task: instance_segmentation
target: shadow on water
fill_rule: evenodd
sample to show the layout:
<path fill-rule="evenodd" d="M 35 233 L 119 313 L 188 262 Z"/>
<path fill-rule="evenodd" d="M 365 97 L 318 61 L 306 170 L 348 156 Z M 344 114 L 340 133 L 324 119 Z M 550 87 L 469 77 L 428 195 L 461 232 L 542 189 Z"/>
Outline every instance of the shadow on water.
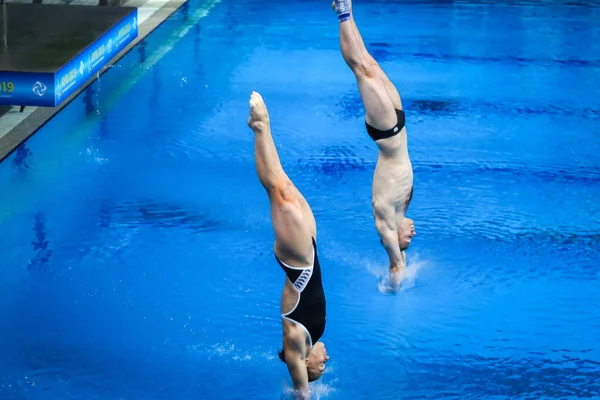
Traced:
<path fill-rule="evenodd" d="M 27 146 L 27 142 L 20 144 L 15 151 L 15 155 L 13 161 L 13 166 L 18 173 L 23 173 L 29 171 L 31 166 L 29 158 L 33 155 L 31 151 Z"/>
<path fill-rule="evenodd" d="M 154 228 L 179 228 L 191 230 L 195 233 L 202 233 L 212 231 L 223 230 L 232 227 L 225 224 L 225 223 L 208 215 L 176 204 L 165 202 L 158 202 L 150 200 L 143 201 L 123 201 L 119 202 L 107 199 L 100 200 L 98 225 L 103 228 L 109 228 L 112 226 L 136 226 L 145 225 Z"/>
<path fill-rule="evenodd" d="M 145 63 L 147 59 L 147 42 L 146 40 L 142 40 L 138 45 L 138 53 L 140 57 L 140 63 Z"/>
<path fill-rule="evenodd" d="M 93 115 L 99 111 L 97 108 L 97 104 L 94 103 L 95 86 L 90 84 L 86 89 L 82 98 L 84 104 L 85 110 L 85 114 L 88 118 Z"/>
<path fill-rule="evenodd" d="M 521 57 L 507 55 L 503 56 L 490 57 L 480 56 L 473 56 L 461 54 L 446 54 L 439 52 L 434 53 L 418 52 L 406 52 L 403 47 L 394 44 L 378 43 L 371 43 L 367 45 L 369 51 L 377 61 L 382 63 L 387 62 L 401 60 L 417 59 L 425 61 L 442 62 L 455 62 L 485 65 L 487 66 L 497 64 L 509 66 L 549 66 L 572 67 L 581 67 L 596 68 L 600 67 L 600 60 L 585 60 L 572 57 L 560 59 L 561 58 L 549 58 L 545 59 Z"/>
<path fill-rule="evenodd" d="M 46 274 L 50 272 L 50 271 L 46 269 L 46 265 L 52 256 L 53 252 L 49 247 L 50 243 L 47 239 L 47 234 L 44 215 L 41 213 L 36 213 L 34 219 L 34 226 L 35 240 L 31 242 L 35 255 L 29 262 L 28 269 L 39 273 Z"/>
<path fill-rule="evenodd" d="M 354 86 L 352 90 L 343 95 L 337 105 L 337 111 L 336 115 L 340 117 L 344 120 L 352 120 L 364 118 L 364 106 L 361 99 L 360 94 L 358 93 L 356 85 L 352 85 Z"/>
<path fill-rule="evenodd" d="M 504 102 L 499 101 L 491 102 L 470 102 L 465 99 L 421 99 L 404 96 L 402 99 L 403 107 L 408 113 L 418 113 L 418 115 L 443 117 L 448 116 L 462 116 L 499 114 L 509 116 L 538 116 L 571 117 L 593 120 L 600 120 L 600 108 L 590 108 L 574 109 L 554 104 L 537 104 L 522 103 L 518 101 Z M 358 91 L 355 87 L 343 96 L 338 103 L 336 115 L 345 120 L 364 119 L 364 108 Z"/>
<path fill-rule="evenodd" d="M 600 248 L 600 232 L 565 232 L 559 229 L 553 230 L 545 229 L 541 230 L 515 233 L 513 237 L 506 239 L 524 241 L 528 241 L 533 245 L 541 243 L 552 243 L 556 251 L 567 250 L 574 256 L 580 255 L 579 252 L 584 252 L 588 249 L 596 249 Z"/>
<path fill-rule="evenodd" d="M 328 146 L 321 150 L 321 154 L 298 160 L 298 166 L 303 169 L 321 176 L 314 184 L 318 186 L 328 185 L 329 179 L 338 184 L 343 183 L 348 176 L 354 173 L 368 170 L 372 166 L 367 163 L 347 146 Z"/>
<path fill-rule="evenodd" d="M 446 176 L 450 173 L 463 179 L 480 176 L 484 179 L 499 179 L 511 181 L 522 181 L 544 183 L 556 182 L 583 186 L 594 187 L 600 183 L 600 167 L 590 167 L 568 168 L 558 165 L 539 165 L 535 167 L 529 164 L 518 162 L 505 162 L 491 163 L 456 161 L 436 162 L 420 162 L 416 160 L 412 162 L 415 175 L 427 176 L 435 179 L 436 174 Z M 353 150 L 346 146 L 328 146 L 322 150 L 320 155 L 297 159 L 297 165 L 300 169 L 322 176 L 313 183 L 320 186 L 333 184 L 337 186 L 346 183 L 357 175 L 366 172 L 372 174 L 376 164 L 376 159 L 366 160 L 356 154 Z"/>
<path fill-rule="evenodd" d="M 99 116 L 101 115 L 98 122 L 98 136 L 97 138 L 99 141 L 110 138 L 109 133 L 107 117 L 106 113 L 102 113 L 100 107 L 100 103 L 98 93 L 98 89 L 96 85 L 90 85 L 85 91 L 82 99 L 84 104 L 86 117 Z"/>
<path fill-rule="evenodd" d="M 76 242 L 64 241 L 58 246 L 59 254 L 52 247 L 47 226 L 47 216 L 41 212 L 34 214 L 33 239 L 30 243 L 33 251 L 27 262 L 27 269 L 40 278 L 57 278 L 68 271 L 64 268 L 76 262 L 81 263 L 82 258 L 95 257 L 99 259 L 111 258 L 122 246 L 128 246 L 130 233 L 134 233 L 141 227 L 164 230 L 185 230 L 195 234 L 204 234 L 211 232 L 236 229 L 235 225 L 218 219 L 203 212 L 168 202 L 147 201 L 117 201 L 110 199 L 100 199 L 93 219 L 69 224 L 65 218 L 62 223 L 66 223 L 72 228 L 86 233 L 79 235 Z M 88 213 L 93 209 L 89 206 Z"/>

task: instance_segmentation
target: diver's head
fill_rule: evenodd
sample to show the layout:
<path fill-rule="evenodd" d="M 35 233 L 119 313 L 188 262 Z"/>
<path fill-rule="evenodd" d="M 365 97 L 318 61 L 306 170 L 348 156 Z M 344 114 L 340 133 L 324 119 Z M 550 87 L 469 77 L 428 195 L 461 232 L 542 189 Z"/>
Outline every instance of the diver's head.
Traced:
<path fill-rule="evenodd" d="M 326 364 L 329 359 L 325 346 L 322 342 L 317 342 L 313 347 L 306 361 L 307 366 L 308 378 L 309 382 L 311 382 L 319 379 L 322 375 L 324 373 Z"/>
<path fill-rule="evenodd" d="M 411 243 L 413 238 L 416 234 L 414 226 L 414 221 L 409 218 L 404 218 L 402 223 L 398 230 L 398 239 L 400 250 L 403 251 L 407 250 Z"/>
<path fill-rule="evenodd" d="M 306 360 L 306 364 L 308 377 L 308 381 L 311 382 L 318 380 L 321 377 L 325 370 L 325 366 L 329 358 L 325 347 L 322 342 L 317 342 L 313 347 L 311 351 Z M 279 353 L 279 357 L 282 362 L 285 362 L 285 351 L 281 350 Z"/>

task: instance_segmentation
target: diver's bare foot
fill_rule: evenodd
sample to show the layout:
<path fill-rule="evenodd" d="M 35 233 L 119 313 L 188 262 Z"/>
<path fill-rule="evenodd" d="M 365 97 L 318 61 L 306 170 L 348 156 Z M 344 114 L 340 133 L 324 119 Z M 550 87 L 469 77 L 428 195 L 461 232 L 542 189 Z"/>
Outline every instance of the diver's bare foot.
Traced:
<path fill-rule="evenodd" d="M 352 10 L 352 0 L 334 0 L 332 3 L 332 8 L 338 15 L 340 22 L 344 21 L 350 18 Z"/>
<path fill-rule="evenodd" d="M 253 90 L 249 103 L 250 107 L 250 115 L 248 121 L 249 127 L 255 131 L 263 129 L 267 127 L 269 123 L 269 116 L 266 105 L 261 95 Z"/>

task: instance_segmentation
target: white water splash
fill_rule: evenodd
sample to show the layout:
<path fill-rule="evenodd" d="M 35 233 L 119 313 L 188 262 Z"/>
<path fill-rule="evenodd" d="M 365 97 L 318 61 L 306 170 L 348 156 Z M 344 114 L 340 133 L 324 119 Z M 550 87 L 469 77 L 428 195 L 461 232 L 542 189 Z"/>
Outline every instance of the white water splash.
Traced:
<path fill-rule="evenodd" d="M 428 261 L 420 258 L 418 253 L 414 253 L 407 257 L 407 266 L 404 279 L 400 290 L 394 289 L 391 282 L 388 268 L 381 265 L 374 266 L 371 262 L 367 264 L 367 270 L 372 274 L 378 278 L 378 288 L 381 293 L 396 293 L 411 289 L 415 287 L 417 278 L 421 270 L 424 266 L 428 265 Z"/>
<path fill-rule="evenodd" d="M 326 384 L 320 381 L 310 383 L 309 388 L 310 398 L 316 400 L 324 399 L 336 390 L 333 385 L 337 380 L 336 378 L 330 382 Z M 282 393 L 281 399 L 294 399 L 294 390 L 291 385 L 285 384 L 283 388 Z"/>
<path fill-rule="evenodd" d="M 268 352 L 264 351 L 260 352 L 243 350 L 231 342 L 227 342 L 223 343 L 217 343 L 207 348 L 205 344 L 193 345 L 188 345 L 187 347 L 189 354 L 196 356 L 202 355 L 203 356 L 208 356 L 208 359 L 215 358 L 224 358 L 236 361 L 271 361 L 276 359 L 276 353 L 274 356 L 273 352 Z"/>

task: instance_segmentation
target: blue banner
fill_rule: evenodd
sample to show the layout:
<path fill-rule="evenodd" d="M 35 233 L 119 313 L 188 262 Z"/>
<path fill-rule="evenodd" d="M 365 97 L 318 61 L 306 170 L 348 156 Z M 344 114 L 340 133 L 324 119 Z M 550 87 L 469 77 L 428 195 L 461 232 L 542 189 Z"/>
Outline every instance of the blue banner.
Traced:
<path fill-rule="evenodd" d="M 57 71 L 55 75 L 55 105 L 58 105 L 103 67 L 108 61 L 122 50 L 138 36 L 138 12 L 136 8 L 126 17 L 83 51 L 68 63 Z"/>
<path fill-rule="evenodd" d="M 33 73 L 0 71 L 0 105 L 46 106 L 50 107 L 57 106 L 95 74 L 130 43 L 138 37 L 138 11 L 136 7 L 124 18 L 55 73 Z"/>
<path fill-rule="evenodd" d="M 55 106 L 54 85 L 54 74 L 50 73 L 34 73 L 12 72 L 4 72 L 0 71 L 0 105 L 21 105 L 44 106 Z"/>

